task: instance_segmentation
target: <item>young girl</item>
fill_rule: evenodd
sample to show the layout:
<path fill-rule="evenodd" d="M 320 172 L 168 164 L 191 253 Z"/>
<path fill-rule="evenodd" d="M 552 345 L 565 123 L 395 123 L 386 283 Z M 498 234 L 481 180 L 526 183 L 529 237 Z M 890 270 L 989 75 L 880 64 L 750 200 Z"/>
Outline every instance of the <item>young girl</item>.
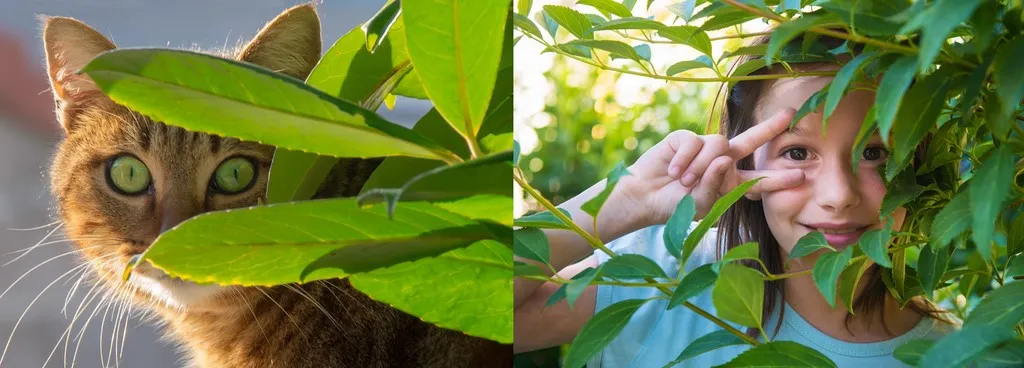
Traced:
<path fill-rule="evenodd" d="M 609 196 L 597 220 L 598 233 L 594 232 L 593 219 L 579 207 L 606 187 L 604 180 L 561 205 L 583 229 L 607 242 L 616 253 L 638 253 L 654 260 L 671 276 L 715 261 L 730 248 L 752 241 L 760 243 L 760 257 L 773 274 L 811 269 L 822 251 L 783 263 L 799 238 L 813 231 L 822 232 L 830 245 L 840 251 L 856 243 L 862 233 L 886 226 L 878 217 L 886 188 L 876 169 L 886 161 L 888 153 L 877 134 L 867 143 L 858 166 L 852 168 L 850 155 L 861 124 L 875 97 L 871 91 L 853 90 L 844 97 L 823 131 L 821 110 L 803 117 L 793 129 L 786 129 L 796 110 L 832 77 L 803 77 L 787 79 L 738 82 L 729 92 L 719 134 L 699 136 L 686 131 L 674 131 L 640 157 Z M 763 326 L 772 340 L 794 341 L 819 351 L 841 367 L 895 367 L 904 365 L 893 357 L 893 350 L 911 339 L 934 339 L 952 330 L 937 308 L 918 298 L 902 309 L 882 283 L 878 266 L 872 266 L 858 285 L 854 305 L 856 315 L 850 315 L 840 300 L 830 308 L 808 274 L 765 283 Z M 559 284 L 515 279 L 515 350 L 520 352 L 569 343 L 595 313 L 619 301 L 659 296 L 658 289 L 603 285 L 587 287 L 571 309 L 564 300 L 553 306 L 544 306 Z M 722 328 L 685 307 L 666 310 L 667 301 L 661 299 L 644 304 L 624 329 L 604 350 L 590 360 L 588 367 L 661 367 L 673 360 L 693 340 Z M 695 200 L 698 220 L 703 217 L 718 198 L 744 181 L 765 177 L 719 220 L 718 228 L 710 231 L 684 266 L 668 253 L 662 241 L 664 226 L 678 202 L 689 193 Z M 551 245 L 551 261 L 564 279 L 609 260 L 570 230 L 545 230 Z M 682 362 L 683 366 L 706 367 L 724 364 L 751 347 L 745 344 L 717 349 Z M 688 301 L 714 314 L 710 288 Z M 837 70 L 837 64 L 793 64 L 797 70 Z M 907 211 L 901 208 L 894 212 L 893 230 L 901 228 Z M 752 74 L 782 73 L 784 68 L 764 68 Z M 754 45 L 767 43 L 768 37 L 754 41 Z"/>

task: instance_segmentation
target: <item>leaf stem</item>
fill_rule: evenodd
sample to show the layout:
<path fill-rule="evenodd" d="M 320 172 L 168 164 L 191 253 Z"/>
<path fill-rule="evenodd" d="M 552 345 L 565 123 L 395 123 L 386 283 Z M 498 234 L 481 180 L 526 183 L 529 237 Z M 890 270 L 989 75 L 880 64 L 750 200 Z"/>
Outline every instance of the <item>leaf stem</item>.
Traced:
<path fill-rule="evenodd" d="M 766 278 L 771 281 L 780 280 L 799 276 L 808 275 L 812 272 L 812 269 L 808 269 L 802 271 L 786 273 L 778 274 L 766 274 Z"/>
<path fill-rule="evenodd" d="M 673 287 L 678 285 L 674 282 L 650 283 L 646 282 L 633 282 L 611 281 L 594 280 L 590 282 L 590 284 L 601 285 L 607 285 L 627 287 L 656 287 L 660 286 Z M 527 275 L 525 276 L 517 276 L 515 277 L 544 281 L 552 281 L 559 284 L 566 284 L 571 282 L 571 280 L 567 280 L 560 278 L 549 278 L 537 275 Z"/>

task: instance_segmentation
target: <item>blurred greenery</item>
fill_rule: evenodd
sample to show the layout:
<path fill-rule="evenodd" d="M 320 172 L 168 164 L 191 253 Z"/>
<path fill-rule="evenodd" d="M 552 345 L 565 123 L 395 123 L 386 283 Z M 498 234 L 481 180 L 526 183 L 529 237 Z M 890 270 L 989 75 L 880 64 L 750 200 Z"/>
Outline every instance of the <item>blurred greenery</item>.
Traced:
<path fill-rule="evenodd" d="M 579 193 L 600 180 L 619 162 L 632 163 L 644 152 L 658 142 L 669 132 L 682 129 L 703 133 L 708 123 L 713 99 L 720 85 L 707 83 L 671 83 L 660 88 L 640 90 L 642 95 L 649 95 L 650 99 L 628 106 L 617 99 L 616 86 L 626 78 L 637 78 L 615 73 L 605 73 L 557 55 L 550 70 L 543 74 L 551 86 L 550 94 L 541 113 L 550 117 L 550 123 L 534 129 L 538 140 L 537 147 L 521 159 L 521 165 L 529 181 L 556 205 Z M 527 120 L 546 120 L 527 116 Z M 713 125 L 717 130 L 717 119 Z M 638 96 L 628 96 L 632 100 Z"/>

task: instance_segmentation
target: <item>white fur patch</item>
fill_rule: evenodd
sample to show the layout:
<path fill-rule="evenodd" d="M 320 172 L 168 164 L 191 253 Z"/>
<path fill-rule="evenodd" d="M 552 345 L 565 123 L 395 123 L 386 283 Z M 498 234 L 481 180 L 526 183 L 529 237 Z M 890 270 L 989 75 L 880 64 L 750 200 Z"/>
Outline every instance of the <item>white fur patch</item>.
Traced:
<path fill-rule="evenodd" d="M 181 310 L 185 310 L 208 301 L 214 296 L 227 289 L 221 286 L 213 284 L 199 284 L 169 277 L 161 271 L 149 265 L 145 264 L 138 267 L 137 271 L 145 272 L 133 272 L 130 282 L 168 306 Z"/>

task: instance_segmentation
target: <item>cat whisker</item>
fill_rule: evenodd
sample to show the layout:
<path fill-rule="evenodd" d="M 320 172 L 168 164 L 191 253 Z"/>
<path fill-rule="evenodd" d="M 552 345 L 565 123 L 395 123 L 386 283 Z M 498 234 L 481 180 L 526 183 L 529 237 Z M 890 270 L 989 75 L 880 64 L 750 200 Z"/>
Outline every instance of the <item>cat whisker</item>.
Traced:
<path fill-rule="evenodd" d="M 75 366 L 80 345 L 83 340 L 84 333 L 93 318 L 99 314 L 99 308 L 109 306 L 110 301 L 113 294 L 113 290 L 107 289 L 104 294 L 103 298 L 99 302 L 90 315 L 85 321 L 75 338 L 76 342 L 74 353 L 72 357 L 72 368 Z"/>
<path fill-rule="evenodd" d="M 283 286 L 302 296 L 310 302 L 322 312 L 334 325 L 340 329 L 342 327 L 335 318 L 316 300 L 308 293 L 304 291 L 298 287 L 293 285 L 285 284 Z"/>
<path fill-rule="evenodd" d="M 256 286 L 255 289 L 262 293 L 267 299 L 278 307 L 285 315 L 290 321 L 299 331 L 304 331 L 298 324 L 288 311 L 284 308 L 272 297 L 261 288 Z M 305 333 L 301 334 L 307 345 L 307 348 L 309 345 L 308 337 Z"/>
<path fill-rule="evenodd" d="M 45 368 L 50 360 L 53 356 L 57 349 L 60 345 L 60 341 L 63 340 L 64 336 L 70 333 L 74 325 L 69 325 L 62 334 L 57 340 L 53 348 L 41 367 Z M 88 267 L 84 267 L 77 271 L 84 276 L 88 272 L 89 268 Z M 79 276 L 79 280 L 81 280 L 82 276 Z M 65 305 L 66 308 L 67 301 Z M 66 318 L 66 312 L 65 315 Z M 66 366 L 66 360 L 65 363 Z"/>
<path fill-rule="evenodd" d="M 41 243 L 45 242 L 48 237 L 61 228 L 61 225 L 58 225 L 51 230 L 41 239 L 34 245 L 30 247 L 21 255 L 17 257 L 13 260 L 6 263 L 0 266 L 0 267 L 8 265 L 13 262 L 23 257 L 33 250 L 39 247 Z"/>
<path fill-rule="evenodd" d="M 259 319 L 251 305 L 242 293 L 238 287 L 231 287 L 231 290 L 234 291 L 237 298 L 241 300 L 247 307 L 254 319 L 263 336 L 265 341 L 270 345 L 270 340 L 268 336 L 263 328 L 261 323 Z"/>
<path fill-rule="evenodd" d="M 0 295 L 0 300 L 2 300 L 5 295 L 24 278 L 37 269 L 54 260 L 83 251 L 84 250 L 92 248 L 92 247 L 77 250 L 73 250 L 50 258 L 38 264 L 30 269 L 24 273 L 19 277 L 4 290 Z M 93 247 L 98 247 L 98 245 Z"/>
<path fill-rule="evenodd" d="M 69 331 L 65 337 L 65 345 L 63 355 L 64 368 L 67 368 L 67 362 L 68 348 L 70 347 L 71 335 L 70 329 L 71 331 L 82 313 L 92 302 L 102 292 L 96 292 L 97 290 L 101 291 L 108 290 L 108 289 L 99 288 L 102 284 L 98 282 L 93 284 L 93 285 L 85 295 L 76 310 L 72 320 L 69 325 Z M 100 259 L 103 260 L 102 265 L 110 263 L 117 259 L 109 259 L 117 254 L 112 253 L 105 255 Z M 102 298 L 94 308 L 92 313 L 95 313 L 102 305 Z M 88 320 L 78 335 L 80 338 L 88 324 Z M 77 344 L 76 346 L 75 355 L 77 355 Z"/>
<path fill-rule="evenodd" d="M 39 292 L 26 307 L 22 314 L 20 315 L 13 328 L 2 353 L 0 353 L 0 364 L 1 366 L 15 334 L 20 324 L 31 308 L 35 303 L 47 290 L 60 280 L 76 270 L 80 267 L 85 267 L 89 264 L 83 264 L 73 268 L 57 277 Z"/>
<path fill-rule="evenodd" d="M 58 224 L 62 225 L 62 223 L 59 219 L 58 221 L 51 222 L 51 223 L 39 226 L 30 228 L 8 228 L 5 230 L 16 231 L 33 231 L 50 227 Z"/>

